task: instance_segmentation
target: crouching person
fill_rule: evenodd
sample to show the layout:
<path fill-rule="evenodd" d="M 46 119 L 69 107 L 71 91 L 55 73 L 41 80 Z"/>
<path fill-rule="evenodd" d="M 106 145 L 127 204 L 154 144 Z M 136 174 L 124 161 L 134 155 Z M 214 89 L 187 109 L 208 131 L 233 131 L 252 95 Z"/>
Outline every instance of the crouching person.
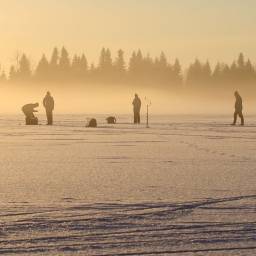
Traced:
<path fill-rule="evenodd" d="M 39 105 L 39 103 L 34 103 L 36 104 L 27 104 L 22 107 L 22 110 L 24 114 L 26 119 L 25 118 L 26 122 L 26 125 L 38 125 L 38 119 L 34 114 L 34 112 L 38 112 L 38 111 L 34 109 L 37 108 Z"/>

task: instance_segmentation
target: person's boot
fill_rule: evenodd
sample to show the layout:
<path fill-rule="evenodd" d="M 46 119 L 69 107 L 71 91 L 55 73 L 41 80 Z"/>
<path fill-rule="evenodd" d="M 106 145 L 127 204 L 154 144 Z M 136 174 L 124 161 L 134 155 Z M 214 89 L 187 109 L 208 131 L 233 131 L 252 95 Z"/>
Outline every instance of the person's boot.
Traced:
<path fill-rule="evenodd" d="M 233 123 L 230 125 L 235 126 L 237 121 L 237 116 L 235 112 L 234 115 Z"/>
<path fill-rule="evenodd" d="M 244 117 L 242 115 L 241 120 L 241 126 L 244 126 Z"/>

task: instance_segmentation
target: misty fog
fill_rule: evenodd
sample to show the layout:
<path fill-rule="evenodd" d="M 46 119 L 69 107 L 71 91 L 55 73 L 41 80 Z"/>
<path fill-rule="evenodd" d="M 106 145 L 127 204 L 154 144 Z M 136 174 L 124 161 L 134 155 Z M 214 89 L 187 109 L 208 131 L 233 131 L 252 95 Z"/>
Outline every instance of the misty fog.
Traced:
<path fill-rule="evenodd" d="M 44 109 L 42 105 L 43 98 L 49 89 L 54 98 L 56 103 L 55 114 L 104 114 L 109 115 L 128 114 L 132 114 L 132 101 L 135 93 L 138 93 L 142 101 L 142 112 L 145 113 L 147 103 L 151 102 L 150 111 L 151 114 L 167 114 L 176 115 L 180 114 L 184 115 L 189 114 L 213 114 L 224 115 L 233 113 L 234 105 L 234 98 L 233 93 L 235 88 L 230 89 L 230 91 L 222 91 L 199 93 L 194 90 L 182 90 L 178 91 L 149 89 L 141 87 L 141 88 L 124 85 L 113 86 L 101 84 L 102 85 L 84 86 L 80 85 L 68 86 L 60 84 L 57 85 L 49 84 L 26 86 L 22 84 L 8 85 L 1 86 L 1 91 L 0 110 L 1 114 L 22 114 L 21 107 L 25 104 L 38 102 L 40 105 L 38 109 L 40 113 L 44 113 Z M 254 93 L 240 91 L 244 101 L 244 110 L 246 114 L 252 114 L 256 112 L 256 94 L 254 99 Z"/>

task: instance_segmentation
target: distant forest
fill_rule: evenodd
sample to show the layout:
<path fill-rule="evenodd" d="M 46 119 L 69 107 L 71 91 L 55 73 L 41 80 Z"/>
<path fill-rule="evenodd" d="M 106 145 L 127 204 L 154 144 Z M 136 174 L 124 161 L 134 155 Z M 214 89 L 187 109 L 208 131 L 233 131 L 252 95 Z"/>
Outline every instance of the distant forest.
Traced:
<path fill-rule="evenodd" d="M 33 69 L 29 59 L 24 53 L 17 58 L 17 63 L 11 66 L 9 72 L 1 70 L 0 83 L 27 83 L 31 82 L 50 83 L 69 83 L 92 84 L 101 83 L 124 84 L 140 84 L 144 86 L 152 86 L 158 88 L 168 88 L 172 89 L 192 87 L 193 88 L 206 88 L 229 87 L 233 85 L 249 86 L 256 89 L 256 69 L 249 59 L 245 59 L 244 55 L 240 53 L 237 59 L 230 65 L 223 63 L 217 63 L 213 68 L 208 61 L 203 63 L 197 59 L 184 71 L 178 59 L 174 59 L 171 64 L 163 51 L 158 58 L 153 58 L 149 55 L 143 55 L 141 50 L 133 52 L 128 61 L 125 60 L 123 50 L 119 50 L 114 58 L 112 57 L 111 50 L 104 48 L 101 51 L 99 60 L 97 65 L 89 64 L 85 54 L 71 56 L 64 47 L 60 50 L 55 47 L 49 60 L 44 54 Z"/>

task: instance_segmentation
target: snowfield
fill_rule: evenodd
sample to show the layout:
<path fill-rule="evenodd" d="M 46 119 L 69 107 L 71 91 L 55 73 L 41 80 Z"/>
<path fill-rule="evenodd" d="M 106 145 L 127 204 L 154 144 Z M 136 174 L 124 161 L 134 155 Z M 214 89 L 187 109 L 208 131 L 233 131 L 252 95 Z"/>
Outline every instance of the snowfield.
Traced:
<path fill-rule="evenodd" d="M 44 119 L 39 126 L 24 126 L 23 116 L 0 116 L 0 143 L 1 147 L 0 162 L 0 201 L 1 205 L 0 220 L 0 255 L 87 255 L 91 256 L 122 255 L 147 255 L 254 256 L 256 252 L 256 157 L 255 153 L 256 131 L 256 117 L 246 118 L 246 127 L 230 126 L 233 117 L 197 116 L 152 116 L 149 130 L 143 123 L 139 126 L 131 124 L 131 116 L 118 116 L 118 125 L 107 125 L 102 115 L 96 116 L 99 123 L 99 128 L 85 128 L 87 116 L 77 115 L 58 115 L 52 127 L 46 126 Z"/>

